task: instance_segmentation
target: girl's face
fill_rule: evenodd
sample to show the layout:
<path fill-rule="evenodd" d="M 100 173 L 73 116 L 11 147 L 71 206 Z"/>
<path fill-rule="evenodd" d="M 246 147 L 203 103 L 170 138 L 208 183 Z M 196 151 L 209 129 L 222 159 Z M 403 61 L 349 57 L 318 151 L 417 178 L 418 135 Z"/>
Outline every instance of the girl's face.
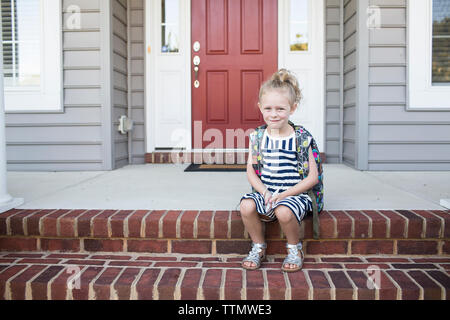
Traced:
<path fill-rule="evenodd" d="M 263 116 L 265 122 L 271 130 L 277 129 L 281 131 L 282 130 L 284 131 L 289 125 L 288 121 L 290 116 L 296 111 L 297 105 L 290 106 L 289 95 L 287 91 L 282 89 L 273 89 L 263 94 L 260 101 L 258 105 Z"/>

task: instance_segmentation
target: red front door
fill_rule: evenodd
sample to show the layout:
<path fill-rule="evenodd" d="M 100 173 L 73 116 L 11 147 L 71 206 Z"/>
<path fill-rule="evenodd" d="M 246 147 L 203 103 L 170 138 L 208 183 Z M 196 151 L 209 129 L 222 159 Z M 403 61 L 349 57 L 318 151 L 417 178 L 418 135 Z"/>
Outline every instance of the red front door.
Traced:
<path fill-rule="evenodd" d="M 192 30 L 191 49 L 192 59 L 191 63 L 192 79 L 192 111 L 193 145 L 194 149 L 214 148 L 218 149 L 241 148 L 248 148 L 248 138 L 245 133 L 249 129 L 254 128 L 262 124 L 263 120 L 257 106 L 260 85 L 278 68 L 278 19 L 277 0 L 192 0 Z M 194 59 L 197 55 L 200 58 L 197 71 L 195 71 Z M 198 79 L 197 87 L 193 84 Z"/>

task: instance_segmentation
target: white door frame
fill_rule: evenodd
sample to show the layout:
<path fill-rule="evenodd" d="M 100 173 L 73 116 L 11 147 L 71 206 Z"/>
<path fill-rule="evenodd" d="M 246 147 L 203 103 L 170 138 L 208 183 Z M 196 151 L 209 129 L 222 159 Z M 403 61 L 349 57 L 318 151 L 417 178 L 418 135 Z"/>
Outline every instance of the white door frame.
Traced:
<path fill-rule="evenodd" d="M 315 78 L 311 82 L 314 99 L 306 108 L 310 110 L 307 119 L 294 119 L 294 121 L 301 120 L 314 136 L 321 150 L 325 151 L 324 136 L 325 127 L 324 84 L 325 80 L 324 39 L 324 0 L 309 0 L 310 7 L 309 31 L 314 30 L 315 37 L 311 38 L 310 42 L 312 45 L 311 50 L 307 53 L 289 52 L 289 38 L 288 33 L 289 29 L 289 0 L 278 0 L 278 28 L 279 32 L 278 41 L 278 67 L 285 67 L 295 71 L 302 69 L 294 61 L 291 56 L 312 55 L 314 63 L 313 69 L 319 72 L 313 72 Z M 169 66 L 163 64 L 171 64 L 161 55 L 160 26 L 160 1 L 145 1 L 145 29 L 147 54 L 145 71 L 146 81 L 146 153 L 154 153 L 159 144 L 156 140 L 158 125 L 156 121 L 160 115 L 157 107 L 161 100 L 158 96 L 161 72 L 165 72 Z M 191 71 L 191 0 L 180 0 L 180 30 L 184 30 L 180 40 L 180 52 L 176 57 L 184 61 L 184 67 L 181 71 L 185 80 L 180 82 L 181 86 L 177 90 L 181 93 L 183 98 L 180 102 L 185 104 L 178 110 L 183 116 L 183 122 L 174 123 L 172 132 L 163 132 L 163 134 L 172 136 L 175 143 L 173 147 L 195 152 L 192 148 Z M 247 151 L 245 150 L 232 150 L 236 151 Z"/>

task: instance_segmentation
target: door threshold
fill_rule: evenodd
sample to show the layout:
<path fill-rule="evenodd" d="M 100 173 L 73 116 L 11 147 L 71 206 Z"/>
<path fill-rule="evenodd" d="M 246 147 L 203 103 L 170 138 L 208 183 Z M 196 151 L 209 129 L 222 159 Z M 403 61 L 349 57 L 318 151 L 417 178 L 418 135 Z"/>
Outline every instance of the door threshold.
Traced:
<path fill-rule="evenodd" d="M 198 164 L 246 164 L 248 157 L 248 149 L 193 149 L 189 151 L 176 149 L 177 150 L 158 150 L 152 153 L 145 153 L 145 163 L 158 164 L 168 164 L 172 163 L 177 164 L 189 163 Z"/>

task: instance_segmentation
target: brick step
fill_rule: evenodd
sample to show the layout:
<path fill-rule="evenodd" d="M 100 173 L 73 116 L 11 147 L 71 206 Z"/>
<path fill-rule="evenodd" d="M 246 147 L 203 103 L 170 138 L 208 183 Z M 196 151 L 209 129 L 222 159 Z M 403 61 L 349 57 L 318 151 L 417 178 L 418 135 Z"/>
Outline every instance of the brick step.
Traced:
<path fill-rule="evenodd" d="M 19 300 L 23 299 L 44 300 L 74 299 L 79 300 L 95 299 L 184 300 L 308 300 L 325 299 L 374 300 L 439 299 L 448 300 L 450 296 L 450 258 L 434 257 L 361 256 L 356 257 L 334 256 L 306 256 L 302 271 L 295 273 L 283 273 L 280 269 L 284 256 L 268 256 L 268 260 L 258 271 L 246 271 L 239 267 L 243 256 L 132 254 L 62 254 L 44 252 L 24 253 L 0 253 L 0 299 L 8 299 Z"/>
<path fill-rule="evenodd" d="M 14 209 L 0 215 L 0 251 L 108 252 L 139 252 L 205 254 L 243 254 L 248 252 L 251 242 L 237 211 L 160 211 L 138 210 L 22 210 Z M 301 225 L 301 234 L 306 254 L 375 255 L 379 254 L 432 255 L 450 255 L 450 211 L 406 210 L 363 210 L 359 211 L 323 211 L 320 215 L 320 240 L 312 239 L 312 217 L 307 217 Z M 285 237 L 278 223 L 266 223 L 266 237 L 268 244 L 268 254 L 285 254 Z"/>

